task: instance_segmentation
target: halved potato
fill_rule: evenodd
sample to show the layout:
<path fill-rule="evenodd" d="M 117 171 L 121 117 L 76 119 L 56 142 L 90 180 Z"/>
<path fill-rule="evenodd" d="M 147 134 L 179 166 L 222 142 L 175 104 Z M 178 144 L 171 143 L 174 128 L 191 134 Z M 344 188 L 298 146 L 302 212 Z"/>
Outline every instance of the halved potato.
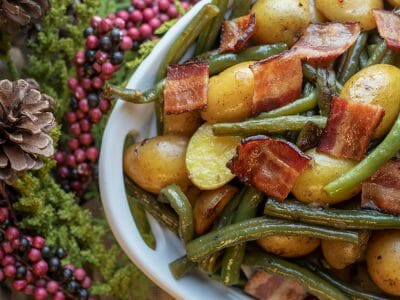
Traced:
<path fill-rule="evenodd" d="M 186 154 L 186 165 L 190 179 L 194 185 L 203 190 L 212 190 L 221 187 L 235 177 L 226 166 L 227 162 L 234 156 L 236 150 L 236 146 L 240 143 L 241 137 L 235 136 L 214 136 L 212 130 L 212 125 L 208 124 L 203 124 L 195 133 L 190 140 Z"/>

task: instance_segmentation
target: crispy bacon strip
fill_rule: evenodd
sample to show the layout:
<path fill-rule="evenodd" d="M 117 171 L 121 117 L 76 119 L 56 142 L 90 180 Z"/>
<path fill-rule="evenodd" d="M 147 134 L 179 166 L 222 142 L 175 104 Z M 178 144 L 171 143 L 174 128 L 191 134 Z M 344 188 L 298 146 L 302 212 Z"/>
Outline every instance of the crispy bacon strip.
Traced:
<path fill-rule="evenodd" d="M 262 191 L 266 194 L 278 200 L 284 200 L 289 193 L 296 179 L 308 166 L 310 158 L 299 150 L 296 146 L 284 140 L 276 139 L 272 139 L 266 136 L 259 135 L 242 140 L 241 144 L 237 148 L 237 153 L 228 164 L 228 168 L 245 184 L 249 184 Z"/>
<path fill-rule="evenodd" d="M 253 115 L 256 115 L 262 112 L 272 110 L 285 105 L 300 97 L 301 93 L 303 76 L 301 62 L 299 58 L 295 56 L 291 56 L 288 51 L 257 62 L 250 66 L 250 68 L 254 75 L 254 90 L 252 108 Z"/>
<path fill-rule="evenodd" d="M 396 214 L 400 214 L 400 159 L 392 159 L 378 170 L 371 178 L 362 184 L 362 196 L 361 207 L 366 208 L 378 209 L 386 212 Z"/>
<path fill-rule="evenodd" d="M 255 14 L 253 13 L 235 19 L 230 21 L 224 21 L 222 27 L 221 39 L 221 43 L 219 49 L 221 53 L 228 52 L 235 52 L 243 50 L 247 46 L 247 42 L 252 36 L 254 32 L 256 19 L 255 18 Z"/>
<path fill-rule="evenodd" d="M 377 25 L 378 30 L 380 35 L 384 38 L 388 47 L 394 50 L 400 50 L 400 16 L 392 12 L 378 9 L 374 9 L 373 12 Z"/>
<path fill-rule="evenodd" d="M 167 77 L 164 92 L 164 110 L 166 114 L 179 114 L 185 112 L 196 110 L 200 110 L 206 107 L 207 103 L 208 79 L 209 81 L 208 68 L 209 70 L 208 63 L 204 62 L 188 62 L 190 63 L 170 65 L 167 71 Z"/>
<path fill-rule="evenodd" d="M 324 23 L 322 24 L 310 24 L 303 35 L 291 49 L 292 54 L 298 56 L 303 60 L 313 63 L 321 63 L 333 60 L 342 54 L 353 45 L 361 31 L 360 25 L 357 23 Z"/>
<path fill-rule="evenodd" d="M 245 292 L 250 295 L 256 299 L 261 300 L 303 300 L 307 294 L 305 288 L 297 282 L 293 280 L 269 274 L 260 270 L 256 270 L 252 276 L 246 284 L 244 288 Z"/>
<path fill-rule="evenodd" d="M 332 101 L 331 108 L 326 127 L 317 150 L 318 151 L 337 157 L 359 160 L 363 158 L 366 152 L 368 144 L 373 136 L 384 115 L 384 109 L 380 106 L 354 102 L 350 101 L 334 96 Z"/>

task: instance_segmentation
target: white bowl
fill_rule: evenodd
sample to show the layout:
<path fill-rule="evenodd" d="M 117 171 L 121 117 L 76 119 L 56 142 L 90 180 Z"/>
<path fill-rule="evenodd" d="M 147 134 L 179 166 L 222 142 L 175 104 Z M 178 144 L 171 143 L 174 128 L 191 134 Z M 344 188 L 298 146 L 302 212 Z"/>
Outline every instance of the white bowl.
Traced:
<path fill-rule="evenodd" d="M 143 241 L 132 218 L 125 193 L 122 164 L 124 139 L 129 131 L 136 129 L 140 134 L 139 138 L 143 139 L 155 135 L 154 109 L 152 104 L 138 105 L 127 103 L 119 100 L 116 104 L 110 117 L 103 138 L 99 166 L 100 190 L 105 213 L 114 235 L 122 248 L 135 265 L 139 267 L 150 279 L 174 297 L 180 299 L 200 300 L 235 299 L 249 299 L 243 293 L 238 290 L 230 288 L 209 279 L 199 272 L 193 272 L 178 280 L 173 279 L 167 264 L 184 254 L 184 248 L 181 242 L 174 234 L 160 226 L 153 218 L 149 216 L 150 223 L 157 242 L 156 250 L 150 249 Z M 171 28 L 137 70 L 126 87 L 144 90 L 151 87 L 155 82 L 155 76 L 161 61 L 169 48 L 185 27 L 195 15 L 210 0 L 204 0 L 194 7 Z"/>

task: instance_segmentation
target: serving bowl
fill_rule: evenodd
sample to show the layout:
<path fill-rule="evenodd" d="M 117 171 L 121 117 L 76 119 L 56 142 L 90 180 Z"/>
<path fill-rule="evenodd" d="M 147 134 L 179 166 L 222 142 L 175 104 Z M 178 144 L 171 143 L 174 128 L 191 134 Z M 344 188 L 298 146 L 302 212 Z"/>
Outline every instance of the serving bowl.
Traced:
<path fill-rule="evenodd" d="M 172 233 L 158 224 L 152 217 L 148 215 L 151 227 L 157 242 L 156 250 L 150 249 L 143 241 L 137 229 L 130 211 L 125 191 L 123 176 L 123 146 L 126 135 L 133 130 L 138 131 L 140 140 L 154 136 L 156 132 L 153 104 L 146 104 L 136 105 L 118 100 L 108 121 L 103 138 L 99 166 L 99 178 L 101 197 L 106 216 L 116 239 L 129 258 L 154 282 L 174 297 L 178 299 L 202 300 L 207 299 L 213 300 L 222 299 L 250 299 L 241 292 L 233 288 L 229 288 L 215 281 L 210 279 L 199 271 L 191 273 L 179 280 L 175 280 L 168 267 L 169 263 L 184 254 L 184 248 L 182 242 Z M 130 79 L 127 88 L 135 88 L 141 90 L 146 90 L 154 85 L 157 71 L 162 59 L 174 41 L 178 37 L 185 27 L 201 8 L 211 1 L 203 0 L 196 5 L 171 28 L 159 42 L 152 52 L 143 62 Z M 186 55 L 190 55 L 193 49 L 189 49 Z"/>

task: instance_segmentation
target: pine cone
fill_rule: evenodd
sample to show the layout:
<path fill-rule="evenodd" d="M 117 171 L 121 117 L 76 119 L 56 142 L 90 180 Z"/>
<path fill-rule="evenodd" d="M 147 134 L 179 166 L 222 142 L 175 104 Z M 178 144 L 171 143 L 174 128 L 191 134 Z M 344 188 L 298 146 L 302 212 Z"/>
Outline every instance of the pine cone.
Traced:
<path fill-rule="evenodd" d="M 24 27 L 40 19 L 44 14 L 49 7 L 49 0 L 0 0 L 0 30 L 4 31 L 13 32 L 17 31 L 20 27 Z"/>
<path fill-rule="evenodd" d="M 0 80 L 0 179 L 7 179 L 17 172 L 34 169 L 39 169 L 43 164 L 41 156 L 49 157 L 54 153 L 53 140 L 48 134 L 55 125 L 55 120 L 52 110 L 54 106 L 54 100 L 47 95 L 40 93 L 35 87 L 36 83 L 32 81 L 19 80 L 14 82 L 7 80 Z"/>

